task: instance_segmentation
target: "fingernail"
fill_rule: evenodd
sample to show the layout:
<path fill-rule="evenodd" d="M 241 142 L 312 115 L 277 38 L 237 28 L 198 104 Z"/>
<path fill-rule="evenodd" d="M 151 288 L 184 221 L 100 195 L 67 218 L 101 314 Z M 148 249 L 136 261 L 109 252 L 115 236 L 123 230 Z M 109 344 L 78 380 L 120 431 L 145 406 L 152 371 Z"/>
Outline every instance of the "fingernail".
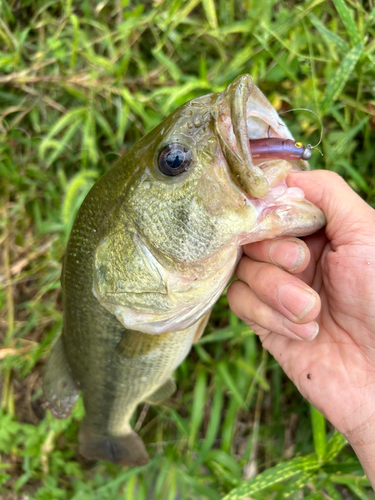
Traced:
<path fill-rule="evenodd" d="M 308 326 L 312 325 L 311 326 L 311 330 L 312 332 L 310 336 L 304 338 L 306 339 L 304 340 L 311 341 L 314 339 L 315 339 L 319 332 L 319 324 L 314 321 L 314 322 L 309 323 Z"/>
<path fill-rule="evenodd" d="M 305 256 L 305 251 L 303 245 L 299 244 L 294 241 L 283 240 L 279 240 L 274 242 L 269 251 L 269 256 L 272 262 L 277 265 L 289 271 L 294 271 L 301 265 L 304 260 Z"/>
<path fill-rule="evenodd" d="M 307 341 L 312 341 L 316 337 L 319 332 L 319 326 L 317 322 L 313 321 L 309 323 L 302 325 L 298 325 L 287 320 L 286 319 L 285 325 L 291 332 L 302 340 Z"/>
<path fill-rule="evenodd" d="M 299 319 L 303 318 L 311 311 L 314 306 L 316 302 L 316 296 L 311 292 L 306 289 L 291 283 L 285 283 L 279 287 L 278 292 L 278 298 L 281 305 L 285 307 L 288 311 Z"/>

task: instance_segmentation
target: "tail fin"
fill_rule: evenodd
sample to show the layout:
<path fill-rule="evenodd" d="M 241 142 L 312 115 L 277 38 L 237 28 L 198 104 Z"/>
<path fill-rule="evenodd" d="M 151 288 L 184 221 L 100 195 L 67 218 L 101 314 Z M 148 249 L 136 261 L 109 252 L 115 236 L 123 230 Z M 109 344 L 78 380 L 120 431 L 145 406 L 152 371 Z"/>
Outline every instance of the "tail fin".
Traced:
<path fill-rule="evenodd" d="M 81 428 L 79 435 L 79 440 L 80 444 L 79 451 L 81 455 L 91 460 L 103 460 L 126 466 L 138 466 L 147 465 L 149 458 L 143 442 L 139 436 L 132 431 L 124 436 L 104 436 L 95 434 L 86 428 Z"/>

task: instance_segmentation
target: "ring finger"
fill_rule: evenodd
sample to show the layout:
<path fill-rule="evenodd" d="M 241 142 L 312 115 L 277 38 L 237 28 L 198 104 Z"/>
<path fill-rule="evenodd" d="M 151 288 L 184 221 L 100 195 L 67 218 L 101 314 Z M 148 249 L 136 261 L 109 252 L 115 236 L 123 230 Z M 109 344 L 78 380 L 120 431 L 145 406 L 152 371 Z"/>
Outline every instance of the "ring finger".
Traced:
<path fill-rule="evenodd" d="M 304 324 L 297 324 L 289 320 L 284 316 L 260 300 L 252 290 L 244 283 L 240 281 L 235 281 L 229 288 L 227 294 L 229 304 L 233 312 L 254 329 L 256 333 L 264 333 L 264 329 L 280 334 L 292 340 L 313 340 L 316 336 L 319 330 L 318 324 L 314 321 Z"/>
<path fill-rule="evenodd" d="M 299 324 L 305 324 L 310 322 L 316 318 L 320 310 L 320 299 L 318 294 L 307 285 L 296 277 L 291 275 L 287 272 L 271 264 L 254 261 L 244 255 L 237 268 L 236 275 L 238 279 L 247 284 L 257 297 L 263 302 L 279 313 L 290 321 Z"/>

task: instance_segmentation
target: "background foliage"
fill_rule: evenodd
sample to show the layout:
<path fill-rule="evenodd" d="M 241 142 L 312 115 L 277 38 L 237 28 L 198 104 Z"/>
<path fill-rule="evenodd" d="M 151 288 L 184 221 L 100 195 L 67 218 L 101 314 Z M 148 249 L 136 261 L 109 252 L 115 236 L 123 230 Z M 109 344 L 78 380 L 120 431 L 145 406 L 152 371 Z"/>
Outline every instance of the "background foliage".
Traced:
<path fill-rule="evenodd" d="M 303 106 L 322 115 L 325 129 L 322 144 L 323 158 L 315 151 L 311 166 L 338 171 L 371 205 L 375 207 L 375 12 L 373 0 L 296 1 L 252 0 L 157 0 L 153 3 L 133 0 L 31 0 L 0 0 L 0 127 L 1 263 L 0 276 L 2 388 L 0 422 L 0 499 L 153 499 L 158 500 L 193 499 L 322 499 L 375 498 L 355 456 L 341 437 L 304 401 L 273 360 L 260 347 L 252 332 L 229 312 L 225 296 L 220 299 L 206 333 L 177 372 L 179 390 L 164 407 L 140 407 L 133 423 L 147 444 L 152 460 L 147 467 L 126 469 L 106 463 L 87 463 L 77 454 L 77 430 L 84 411 L 80 402 L 66 421 L 58 421 L 44 411 L 40 377 L 51 346 L 61 331 L 61 300 L 59 280 L 63 251 L 76 210 L 91 186 L 129 146 L 155 126 L 168 113 L 186 100 L 213 91 L 220 91 L 237 76 L 248 71 L 278 111 Z M 302 111 L 284 116 L 298 141 L 317 143 L 320 134 L 316 117 Z"/>

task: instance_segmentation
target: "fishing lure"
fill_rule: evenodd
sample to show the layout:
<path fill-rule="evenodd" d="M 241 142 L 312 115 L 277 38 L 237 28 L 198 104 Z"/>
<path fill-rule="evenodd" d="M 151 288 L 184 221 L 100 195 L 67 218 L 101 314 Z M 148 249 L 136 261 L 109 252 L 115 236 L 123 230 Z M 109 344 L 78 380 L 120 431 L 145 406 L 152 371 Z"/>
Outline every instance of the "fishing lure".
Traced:
<path fill-rule="evenodd" d="M 252 158 L 258 160 L 258 159 L 265 160 L 281 159 L 290 160 L 301 160 L 299 159 L 308 160 L 312 154 L 311 148 L 312 149 L 311 145 L 305 146 L 300 142 L 295 142 L 294 140 L 277 138 L 261 138 L 263 139 L 250 140 L 250 147 Z"/>
<path fill-rule="evenodd" d="M 306 147 L 301 143 L 290 139 L 274 138 L 269 137 L 270 126 L 268 130 L 268 138 L 254 139 L 249 139 L 251 154 L 253 159 L 262 161 L 278 159 L 293 160 L 308 160 L 312 154 L 312 149 L 316 148 L 321 143 L 323 132 L 323 127 L 321 119 L 314 111 L 303 108 L 295 108 L 279 114 L 287 113 L 291 111 L 302 110 L 311 112 L 319 119 L 321 127 L 321 133 L 319 142 L 314 147 L 309 143 Z"/>

